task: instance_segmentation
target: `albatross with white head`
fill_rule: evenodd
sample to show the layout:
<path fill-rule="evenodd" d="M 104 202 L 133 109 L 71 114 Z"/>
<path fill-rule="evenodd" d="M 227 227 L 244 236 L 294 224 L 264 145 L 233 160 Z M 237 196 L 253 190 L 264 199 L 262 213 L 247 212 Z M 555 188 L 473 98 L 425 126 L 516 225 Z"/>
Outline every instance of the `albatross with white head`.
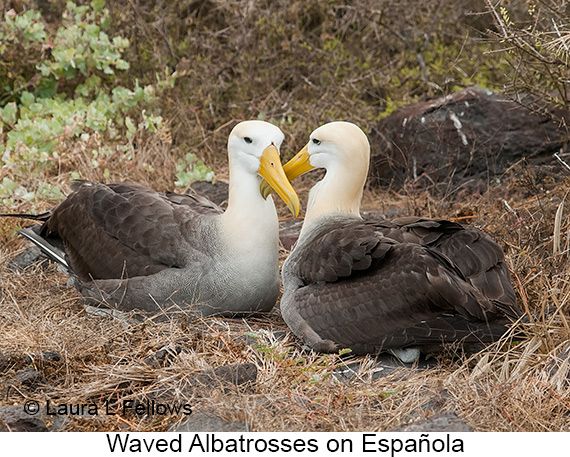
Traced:
<path fill-rule="evenodd" d="M 290 180 L 314 168 L 325 168 L 326 174 L 310 191 L 305 218 L 299 239 L 283 266 L 282 277 L 284 290 L 280 305 L 284 320 L 296 335 L 315 351 L 330 352 L 349 347 L 355 354 L 390 350 L 407 362 L 416 360 L 420 349 L 427 351 L 447 342 L 487 343 L 502 337 L 509 323 L 520 315 L 501 248 L 486 233 L 445 220 L 411 217 L 404 217 L 392 220 L 363 220 L 360 215 L 360 206 L 370 158 L 370 145 L 364 132 L 354 124 L 346 122 L 332 122 L 314 130 L 307 145 L 283 167 Z"/>
<path fill-rule="evenodd" d="M 278 254 L 278 217 L 272 197 L 264 198 L 259 188 L 264 178 L 297 216 L 299 209 L 299 200 L 283 171 L 278 151 L 285 136 L 278 127 L 263 121 L 246 121 L 237 125 L 230 133 L 228 143 L 229 167 L 229 190 L 228 205 L 225 212 L 205 199 L 187 194 L 161 194 L 137 184 L 120 183 L 107 185 L 88 181 L 72 182 L 72 193 L 50 213 L 35 218 L 44 221 L 43 225 L 24 230 L 23 234 L 68 267 L 75 279 L 75 285 L 90 303 L 101 302 L 123 311 L 136 310 L 158 313 L 166 309 L 191 311 L 202 315 L 258 311 L 269 311 L 277 301 L 280 288 Z M 57 256 L 57 243 L 62 243 L 66 254 Z"/>

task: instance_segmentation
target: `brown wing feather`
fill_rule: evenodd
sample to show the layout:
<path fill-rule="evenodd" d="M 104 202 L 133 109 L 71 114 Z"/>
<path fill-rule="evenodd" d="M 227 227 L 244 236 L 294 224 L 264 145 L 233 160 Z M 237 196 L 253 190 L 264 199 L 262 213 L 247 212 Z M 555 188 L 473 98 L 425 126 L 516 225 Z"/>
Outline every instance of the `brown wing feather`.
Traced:
<path fill-rule="evenodd" d="M 511 317 L 517 317 L 521 314 L 516 306 L 516 298 L 511 284 L 509 271 L 504 259 L 504 253 L 497 243 L 487 234 L 477 229 L 464 227 L 459 224 L 445 220 L 410 217 L 404 217 L 388 221 L 383 221 L 377 225 L 384 235 L 398 241 L 416 243 L 430 248 L 442 254 L 451 260 L 469 282 L 487 298 L 494 301 L 500 307 Z"/>
<path fill-rule="evenodd" d="M 217 205 L 208 199 L 202 196 L 192 189 L 190 187 L 185 194 L 179 194 L 168 191 L 165 194 L 164 198 L 171 203 L 179 205 L 187 206 L 197 213 L 202 214 L 214 215 L 223 213 L 223 210 Z"/>
<path fill-rule="evenodd" d="M 172 196 L 163 196 L 138 184 L 120 183 L 107 185 L 77 180 L 72 186 L 73 191 L 53 212 L 42 228 L 42 236 L 57 236 L 64 240 L 67 255 L 74 272 L 82 279 L 108 279 L 150 275 L 167 268 L 180 268 L 184 266 L 188 246 L 185 242 L 192 237 L 192 220 L 199 213 L 193 213 L 190 203 L 181 196 L 182 203 L 172 203 Z"/>
<path fill-rule="evenodd" d="M 466 339 L 480 341 L 489 341 L 505 332 L 507 320 L 502 306 L 473 284 L 472 279 L 483 270 L 498 268 L 502 274 L 502 252 L 498 255 L 494 246 L 490 248 L 492 255 L 485 252 L 486 243 L 473 249 L 474 240 L 493 241 L 485 236 L 463 235 L 441 247 L 442 242 L 465 231 L 456 224 L 432 220 L 409 220 L 402 227 L 393 222 L 379 223 L 334 219 L 328 224 L 324 224 L 291 260 L 291 272 L 301 279 L 300 287 L 290 296 L 284 296 L 284 306 L 293 306 L 296 310 L 299 329 L 307 324 L 322 340 L 333 342 L 336 347 L 350 347 L 356 352 L 368 352 L 379 349 Z M 453 246 L 461 253 L 462 248 L 467 250 L 473 255 L 455 263 Z M 513 315 L 520 314 L 514 300 L 509 304 Z M 288 310 L 283 316 L 292 316 Z"/>
<path fill-rule="evenodd" d="M 354 271 L 363 270 L 369 268 L 372 262 L 372 251 L 378 246 L 379 240 L 372 227 L 366 225 L 343 221 L 325 232 L 311 245 L 311 249 L 306 249 L 301 252 L 297 264 L 297 275 L 308 283 L 334 282 L 340 278 L 350 276 Z"/>

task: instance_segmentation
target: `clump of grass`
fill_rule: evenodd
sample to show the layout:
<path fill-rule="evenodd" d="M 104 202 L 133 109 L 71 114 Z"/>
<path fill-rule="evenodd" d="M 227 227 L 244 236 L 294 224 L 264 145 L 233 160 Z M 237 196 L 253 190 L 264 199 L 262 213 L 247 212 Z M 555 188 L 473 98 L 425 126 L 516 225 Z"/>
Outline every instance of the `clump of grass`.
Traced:
<path fill-rule="evenodd" d="M 2 300 L 0 353 L 40 354 L 50 350 L 62 355 L 62 362 L 48 365 L 37 358 L 36 367 L 46 376 L 49 386 L 35 390 L 9 387 L 17 369 L 9 369 L 3 373 L 4 404 L 21 404 L 26 398 L 49 399 L 62 402 L 111 401 L 144 397 L 167 387 L 173 390 L 196 411 L 213 412 L 225 420 L 246 422 L 253 431 L 328 431 L 385 430 L 450 408 L 475 429 L 483 431 L 566 431 L 569 400 L 568 363 L 563 354 L 570 333 L 566 317 L 569 308 L 570 286 L 567 280 L 567 253 L 552 254 L 555 214 L 565 193 L 564 185 L 554 184 L 548 193 L 534 199 L 511 197 L 510 209 L 488 195 L 463 203 L 480 211 L 471 221 L 486 230 L 503 243 L 520 304 L 534 315 L 530 322 L 516 327 L 523 340 L 517 343 L 501 342 L 470 356 L 451 350 L 438 356 L 438 363 L 424 371 L 397 370 L 384 378 L 372 379 L 373 356 L 325 355 L 303 352 L 299 343 L 288 330 L 277 311 L 262 319 L 242 320 L 208 319 L 203 321 L 129 322 L 111 317 L 92 316 L 84 311 L 77 293 L 66 286 L 66 277 L 51 266 L 37 266 L 16 274 L 7 268 L 8 259 L 25 245 L 13 237 L 4 243 L 0 274 Z M 254 362 L 258 369 L 256 383 L 242 386 L 215 385 L 207 389 L 184 390 L 188 378 L 221 365 Z M 183 419 L 178 416 L 141 418 L 129 415 L 92 421 L 76 418 L 67 425 L 67 430 L 164 430 L 173 422 Z M 161 348 L 178 346 L 183 350 L 163 366 L 151 367 L 144 359 Z M 377 192 L 365 194 L 365 202 L 372 206 L 386 200 L 414 211 L 414 203 Z M 340 382 L 332 372 L 353 362 L 361 363 L 355 377 Z M 432 217 L 454 217 L 454 208 L 440 208 L 432 201 Z M 566 243 L 569 215 L 561 214 L 561 246 Z"/>

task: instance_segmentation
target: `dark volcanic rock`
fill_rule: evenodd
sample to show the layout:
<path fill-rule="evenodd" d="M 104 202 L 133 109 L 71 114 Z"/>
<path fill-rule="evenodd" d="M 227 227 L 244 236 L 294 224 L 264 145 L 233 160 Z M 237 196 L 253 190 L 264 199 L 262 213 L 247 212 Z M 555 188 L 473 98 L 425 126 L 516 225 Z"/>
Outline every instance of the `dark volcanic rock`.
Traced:
<path fill-rule="evenodd" d="M 178 345 L 172 346 L 167 346 L 144 358 L 142 361 L 153 368 L 158 368 L 168 366 L 180 353 L 184 351 L 184 348 Z"/>
<path fill-rule="evenodd" d="M 38 416 L 31 415 L 24 413 L 24 405 L 12 405 L 8 406 L 0 406 L 0 432 L 21 432 L 25 431 L 42 432 L 48 431 L 46 424 L 41 418 L 41 414 Z"/>
<path fill-rule="evenodd" d="M 0 406 L 0 432 L 16 432 L 31 431 L 35 432 L 54 431 L 61 431 L 69 421 L 69 417 L 64 415 L 48 415 L 45 406 L 41 406 L 38 402 L 39 410 L 34 413 L 26 413 L 26 407 L 23 405 L 12 405 Z"/>
<path fill-rule="evenodd" d="M 34 388 L 47 384 L 47 380 L 44 375 L 40 372 L 32 368 L 26 368 L 15 375 L 14 379 L 21 384 L 30 388 Z"/>
<path fill-rule="evenodd" d="M 426 391 L 423 394 L 426 399 L 420 406 L 404 416 L 406 422 L 411 423 L 416 420 L 420 421 L 426 419 L 426 417 L 447 410 L 453 409 L 453 399 L 450 393 L 445 388 L 436 394 Z"/>
<path fill-rule="evenodd" d="M 488 183 L 522 158 L 538 164 L 552 161 L 553 154 L 566 147 L 569 132 L 551 119 L 570 121 L 570 113 L 553 107 L 546 107 L 547 115 L 538 114 L 527 106 L 537 107 L 530 96 L 518 103 L 492 91 L 478 88 L 469 88 L 444 97 L 411 105 L 398 110 L 380 121 L 370 135 L 372 150 L 370 181 L 373 185 L 398 189 L 405 185 L 421 188 L 426 188 L 435 193 L 449 192 L 461 187 L 474 191 L 485 191 Z"/>
<path fill-rule="evenodd" d="M 570 347 L 567 347 L 555 355 L 543 371 L 543 376 L 548 383 L 561 389 L 566 389 L 570 384 Z"/>
<path fill-rule="evenodd" d="M 28 355 L 9 352 L 5 353 L 0 353 L 0 372 L 5 372 L 11 369 L 22 369 L 33 361 Z"/>
<path fill-rule="evenodd" d="M 190 187 L 199 194 L 207 198 L 214 203 L 219 206 L 224 207 L 227 202 L 228 196 L 228 191 L 229 187 L 227 183 L 221 181 L 217 181 L 213 183 L 205 181 L 200 181 L 193 183 Z"/>
<path fill-rule="evenodd" d="M 208 370 L 189 379 L 190 384 L 193 386 L 200 386 L 215 387 L 221 383 L 233 385 L 242 385 L 251 382 L 255 382 L 257 377 L 257 366 L 252 363 L 238 363 L 218 367 L 212 370 Z"/>
<path fill-rule="evenodd" d="M 175 432 L 247 432 L 248 428 L 246 423 L 225 421 L 213 414 L 207 414 L 200 412 L 192 414 L 190 418 L 181 424 L 174 424 L 168 431 Z"/>
<path fill-rule="evenodd" d="M 62 360 L 60 354 L 56 352 L 52 351 L 46 351 L 41 354 L 42 361 L 43 360 L 47 362 L 59 362 Z"/>
<path fill-rule="evenodd" d="M 402 380 L 413 374 L 433 367 L 437 365 L 436 359 L 426 360 L 425 355 L 420 356 L 419 360 L 413 363 L 404 363 L 394 356 L 387 353 L 381 353 L 376 355 L 373 364 L 365 369 L 363 369 L 362 361 L 341 364 L 334 370 L 333 375 L 338 381 L 349 381 L 355 378 L 361 378 L 373 380 L 389 376 L 397 372 L 401 375 Z"/>
<path fill-rule="evenodd" d="M 303 224 L 304 219 L 297 218 L 293 219 L 287 219 L 279 222 L 279 236 L 281 243 L 286 250 L 291 250 L 293 246 L 297 240 Z"/>
<path fill-rule="evenodd" d="M 225 387 L 246 385 L 255 382 L 257 378 L 257 366 L 252 363 L 236 363 L 217 367 L 211 370 L 207 370 L 203 372 L 191 377 L 187 380 L 177 382 L 163 385 L 158 389 L 147 394 L 147 398 L 150 400 L 169 401 L 173 399 L 189 398 L 197 393 L 202 395 L 216 388 L 221 386 Z"/>
<path fill-rule="evenodd" d="M 34 264 L 38 263 L 47 259 L 47 258 L 41 251 L 37 246 L 31 246 L 10 260 L 8 267 L 13 271 L 18 271 L 23 270 Z"/>
<path fill-rule="evenodd" d="M 57 352 L 51 351 L 46 351 L 41 354 L 31 354 L 8 352 L 0 353 L 0 372 L 5 372 L 11 369 L 20 370 L 33 363 L 37 364 L 41 366 L 47 365 L 51 366 L 56 364 L 61 361 L 61 357 Z"/>
<path fill-rule="evenodd" d="M 389 430 L 391 432 L 474 432 L 473 428 L 456 415 L 453 411 L 444 411 L 444 412 L 432 415 L 426 419 L 418 420 L 409 424 L 402 425 Z"/>
<path fill-rule="evenodd" d="M 49 415 L 45 405 L 33 400 L 29 400 L 24 405 L 10 405 L 0 406 L 0 432 L 32 431 L 33 432 L 56 431 L 61 431 L 75 418 L 79 418 L 87 420 L 100 420 L 105 416 L 93 416 L 87 413 L 87 412 L 75 415 L 54 414 L 52 409 Z M 33 410 L 31 407 L 36 406 Z"/>

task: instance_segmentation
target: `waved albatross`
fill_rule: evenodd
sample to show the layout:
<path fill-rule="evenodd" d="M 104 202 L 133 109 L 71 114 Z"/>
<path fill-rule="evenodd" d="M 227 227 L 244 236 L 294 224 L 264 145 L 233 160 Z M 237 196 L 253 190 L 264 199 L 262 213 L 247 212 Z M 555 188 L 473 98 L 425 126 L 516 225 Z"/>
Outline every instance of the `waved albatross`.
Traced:
<path fill-rule="evenodd" d="M 509 323 L 520 316 L 503 251 L 489 236 L 481 231 L 444 220 L 410 217 L 387 220 L 363 221 L 360 216 L 360 204 L 369 166 L 370 146 L 366 135 L 356 125 L 345 122 L 333 122 L 320 127 L 313 132 L 307 145 L 283 167 L 290 180 L 314 168 L 325 168 L 326 174 L 310 191 L 305 218 L 298 242 L 282 267 L 283 293 L 280 306 L 283 318 L 290 328 L 306 344 L 319 352 L 334 352 L 341 348 L 350 348 L 355 353 L 392 352 L 406 363 L 418 358 L 420 349 L 426 352 L 436 349 L 444 342 L 488 343 L 496 340 L 506 332 Z"/>
<path fill-rule="evenodd" d="M 260 185 L 263 177 L 297 216 L 299 209 L 299 199 L 284 174 L 278 151 L 285 136 L 278 127 L 263 121 L 244 121 L 235 126 L 228 139 L 229 170 L 229 196 L 225 213 L 207 199 L 171 193 L 163 195 L 139 185 L 127 183 L 106 184 L 84 181 L 72 182 L 72 193 L 51 212 L 35 217 L 44 223 L 22 233 L 62 263 L 67 263 L 75 285 L 90 303 L 104 303 L 121 311 L 140 310 L 154 313 L 167 309 L 171 311 L 187 310 L 201 315 L 270 310 L 277 301 L 280 287 L 278 253 L 278 216 L 272 199 L 261 196 Z M 54 255 L 58 243 L 63 242 L 65 255 Z"/>

